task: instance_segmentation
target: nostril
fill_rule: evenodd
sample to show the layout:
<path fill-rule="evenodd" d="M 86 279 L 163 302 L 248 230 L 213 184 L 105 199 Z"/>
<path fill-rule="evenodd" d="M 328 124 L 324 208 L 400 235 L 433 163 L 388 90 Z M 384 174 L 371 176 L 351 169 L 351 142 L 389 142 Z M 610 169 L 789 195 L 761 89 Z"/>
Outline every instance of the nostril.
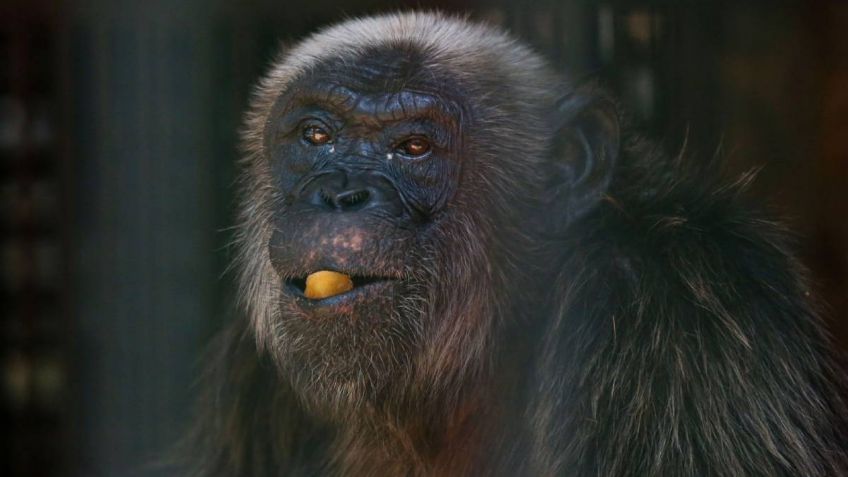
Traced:
<path fill-rule="evenodd" d="M 367 202 L 370 196 L 368 189 L 358 189 L 360 190 L 347 191 L 340 193 L 336 198 L 336 202 L 339 208 L 345 209 L 352 208 Z"/>

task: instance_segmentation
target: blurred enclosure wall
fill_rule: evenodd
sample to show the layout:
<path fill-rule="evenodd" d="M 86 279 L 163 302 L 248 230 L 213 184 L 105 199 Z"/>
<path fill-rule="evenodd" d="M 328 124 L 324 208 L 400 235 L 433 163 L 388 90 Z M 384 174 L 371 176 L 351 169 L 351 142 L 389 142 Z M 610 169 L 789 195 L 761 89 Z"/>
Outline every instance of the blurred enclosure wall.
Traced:
<path fill-rule="evenodd" d="M 189 397 L 204 343 L 232 313 L 232 277 L 226 273 L 238 125 L 253 82 L 270 59 L 279 39 L 291 41 L 325 24 L 347 16 L 413 5 L 437 7 L 504 25 L 546 54 L 564 72 L 582 80 L 597 80 L 618 94 L 633 114 L 634 123 L 674 154 L 685 145 L 692 161 L 722 154 L 733 172 L 763 166 L 755 192 L 768 200 L 799 231 L 799 248 L 831 308 L 830 320 L 844 347 L 848 333 L 848 34 L 848 3 L 837 1 L 623 1 L 555 0 L 530 3 L 472 0 L 428 2 L 250 0 L 246 1 L 4 1 L 0 5 L 0 316 L 0 474 L 7 476 L 97 476 L 162 475 L 155 460 L 178 435 L 190 411 Z"/>

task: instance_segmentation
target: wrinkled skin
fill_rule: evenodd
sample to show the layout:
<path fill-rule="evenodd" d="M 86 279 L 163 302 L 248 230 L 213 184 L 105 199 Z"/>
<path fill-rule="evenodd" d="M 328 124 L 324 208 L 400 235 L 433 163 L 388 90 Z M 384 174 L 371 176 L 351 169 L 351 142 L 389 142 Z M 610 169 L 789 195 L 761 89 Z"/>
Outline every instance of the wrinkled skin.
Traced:
<path fill-rule="evenodd" d="M 351 393 L 377 395 L 387 383 L 399 380 L 397 374 L 414 353 L 424 323 L 420 304 L 429 282 L 440 278 L 428 275 L 425 264 L 440 218 L 459 184 L 462 167 L 462 114 L 443 78 L 415 74 L 422 68 L 416 58 L 394 52 L 379 52 L 351 65 L 329 61 L 296 83 L 277 101 L 265 133 L 272 169 L 282 197 L 269 247 L 272 264 L 286 284 L 280 299 L 282 326 L 287 330 L 281 346 L 289 353 L 280 360 L 302 386 L 351 386 Z M 352 276 L 356 287 L 348 293 L 320 300 L 305 299 L 302 287 L 306 275 L 319 270 L 335 270 Z M 404 142 L 412 139 L 426 141 L 427 151 L 417 156 L 404 151 Z M 326 143 L 314 144 L 303 137 L 310 128 L 318 128 L 330 136 Z M 308 381 L 318 374 L 321 382 Z"/>

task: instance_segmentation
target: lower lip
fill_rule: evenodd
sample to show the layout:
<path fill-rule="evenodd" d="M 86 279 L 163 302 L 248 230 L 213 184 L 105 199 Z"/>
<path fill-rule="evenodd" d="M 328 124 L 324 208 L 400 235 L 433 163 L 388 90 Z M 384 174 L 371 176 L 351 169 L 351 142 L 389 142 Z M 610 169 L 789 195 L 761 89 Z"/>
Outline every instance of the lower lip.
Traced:
<path fill-rule="evenodd" d="M 293 296 L 298 305 L 307 309 L 324 309 L 334 307 L 347 306 L 357 301 L 361 302 L 370 299 L 387 296 L 388 291 L 396 281 L 388 279 L 373 282 L 358 286 L 346 292 L 321 299 L 311 299 L 304 296 L 302 291 L 298 287 L 287 283 L 284 287 L 287 294 Z"/>

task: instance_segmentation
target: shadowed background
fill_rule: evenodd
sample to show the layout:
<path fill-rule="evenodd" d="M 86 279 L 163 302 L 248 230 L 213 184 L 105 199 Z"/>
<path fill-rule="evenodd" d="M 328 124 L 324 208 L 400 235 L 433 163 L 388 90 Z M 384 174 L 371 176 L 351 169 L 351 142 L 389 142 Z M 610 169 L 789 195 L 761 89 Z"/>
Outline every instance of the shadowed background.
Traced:
<path fill-rule="evenodd" d="M 212 333 L 234 315 L 232 276 L 227 273 L 238 128 L 251 88 L 282 40 L 291 42 L 322 25 L 351 16 L 412 6 L 437 7 L 503 25 L 544 53 L 563 72 L 581 80 L 601 82 L 622 99 L 637 126 L 675 154 L 685 146 L 690 161 L 704 161 L 720 153 L 731 172 L 763 167 L 753 189 L 798 231 L 798 247 L 827 303 L 834 334 L 845 349 L 848 337 L 848 3 L 837 1 L 623 1 L 554 0 L 529 3 L 475 0 L 401 2 L 308 0 L 199 1 L 129 0 L 28 1 L 2 0 L 0 7 L 0 381 L 0 474 L 8 476 L 165 476 L 156 459 L 176 439 L 190 412 L 191 386 L 202 363 L 201 352 Z"/>

